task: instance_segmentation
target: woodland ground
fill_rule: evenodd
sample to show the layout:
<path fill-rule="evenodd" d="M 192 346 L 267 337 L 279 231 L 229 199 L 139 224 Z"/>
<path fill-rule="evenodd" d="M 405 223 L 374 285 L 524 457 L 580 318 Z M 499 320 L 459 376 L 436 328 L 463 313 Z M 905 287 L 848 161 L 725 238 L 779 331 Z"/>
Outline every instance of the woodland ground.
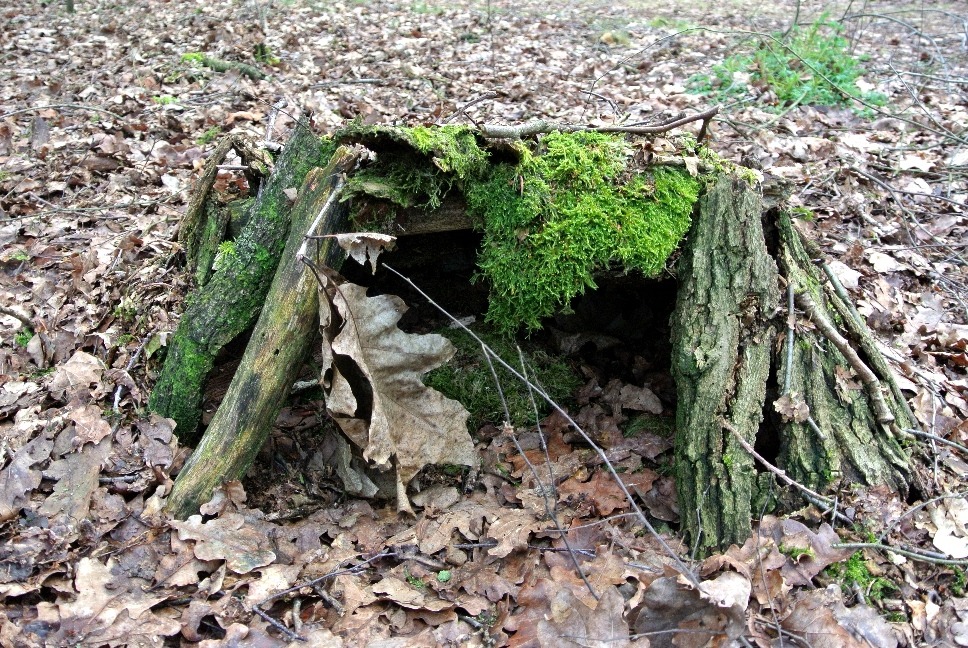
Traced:
<path fill-rule="evenodd" d="M 968 645 L 966 461 L 964 450 L 936 441 L 913 447 L 932 492 L 905 495 L 840 485 L 840 506 L 855 522 L 832 529 L 822 513 L 791 498 L 790 518 L 764 517 L 750 543 L 693 565 L 717 593 L 700 595 L 677 583 L 668 553 L 628 518 L 622 494 L 560 420 L 548 420 L 549 454 L 559 476 L 559 514 L 582 574 L 553 530 L 521 455 L 493 425 L 474 431 L 483 463 L 476 489 L 440 472 L 421 477 L 415 522 L 382 502 L 345 498 L 332 475 L 319 468 L 321 405 L 311 394 L 297 397 L 281 413 L 272 440 L 243 484 L 230 484 L 198 518 L 169 525 L 159 510 L 188 449 L 177 444 L 169 423 L 145 411 L 164 340 L 176 326 L 191 280 L 181 271 L 176 232 L 193 181 L 218 138 L 230 131 L 281 143 L 302 110 L 321 133 L 359 116 L 372 123 L 419 124 L 454 119 L 513 124 L 539 116 L 572 123 L 660 120 L 709 107 L 711 98 L 688 92 L 689 81 L 750 44 L 751 32 L 776 32 L 826 15 L 843 23 L 853 53 L 866 59 L 863 86 L 887 95 L 885 107 L 866 111 L 801 105 L 778 111 L 769 87 L 753 88 L 745 100 L 723 107 L 710 144 L 721 155 L 791 181 L 793 204 L 880 340 L 925 431 L 959 445 L 968 442 L 968 343 L 965 203 L 968 192 L 968 38 L 964 5 L 954 2 L 831 2 L 799 11 L 792 0 L 693 2 L 315 2 L 79 2 L 75 15 L 36 2 L 0 10 L 0 632 L 0 646 L 109 645 L 283 646 L 298 633 L 315 645 L 703 645 L 709 636 L 682 630 L 712 626 L 747 644 L 821 646 Z M 668 462 L 674 394 L 666 373 L 641 350 L 624 355 L 624 372 L 572 358 L 586 384 L 570 400 L 576 418 L 603 436 L 621 429 L 608 452 L 668 541 L 687 561 L 690 551 L 675 539 L 677 511 Z M 659 403 L 657 416 L 639 430 L 624 394 L 645 384 Z M 268 75 L 263 81 L 197 66 L 190 52 L 254 65 Z M 529 457 L 539 451 L 533 427 L 520 420 L 520 439 Z M 267 132 L 268 116 L 281 99 L 286 105 Z M 221 380 L 214 378 L 207 397 L 217 402 Z"/>

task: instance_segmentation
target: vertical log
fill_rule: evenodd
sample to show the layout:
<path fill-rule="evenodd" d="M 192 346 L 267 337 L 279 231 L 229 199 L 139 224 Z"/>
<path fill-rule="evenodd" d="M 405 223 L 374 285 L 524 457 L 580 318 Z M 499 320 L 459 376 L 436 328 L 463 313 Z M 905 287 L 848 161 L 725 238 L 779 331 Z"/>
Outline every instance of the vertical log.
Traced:
<path fill-rule="evenodd" d="M 777 268 L 767 249 L 761 222 L 762 202 L 759 193 L 740 178 L 721 175 L 700 200 L 698 214 L 690 232 L 678 270 L 681 283 L 672 319 L 672 370 L 678 393 L 676 452 L 676 473 L 682 528 L 702 550 L 721 548 L 733 543 L 741 544 L 751 535 L 751 505 L 755 474 L 753 461 L 728 430 L 734 429 L 752 445 L 761 422 L 775 331 L 772 321 L 779 299 Z"/>
<path fill-rule="evenodd" d="M 308 353 L 318 327 L 318 297 L 316 279 L 296 255 L 309 226 L 322 210 L 323 214 L 317 235 L 342 230 L 346 211 L 337 196 L 342 177 L 357 163 L 357 152 L 344 146 L 338 150 L 325 170 L 314 169 L 308 174 L 292 211 L 290 233 L 263 309 L 242 359 L 226 395 L 199 444 L 179 474 L 165 509 L 176 518 L 183 518 L 197 512 L 199 506 L 209 499 L 215 487 L 225 481 L 242 477 L 260 450 L 283 403 Z M 339 264 L 338 247 L 332 250 L 331 239 L 324 239 L 319 246 L 310 246 L 316 253 L 316 262 L 330 265 Z"/>

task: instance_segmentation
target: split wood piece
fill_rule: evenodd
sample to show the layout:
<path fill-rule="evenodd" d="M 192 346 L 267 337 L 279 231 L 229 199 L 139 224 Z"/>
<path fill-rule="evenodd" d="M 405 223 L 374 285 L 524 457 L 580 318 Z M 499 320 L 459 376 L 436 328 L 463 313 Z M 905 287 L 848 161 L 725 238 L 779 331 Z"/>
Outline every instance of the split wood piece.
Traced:
<path fill-rule="evenodd" d="M 682 528 L 701 549 L 742 545 L 752 532 L 752 502 L 756 476 L 754 462 L 729 429 L 753 446 L 762 420 L 773 342 L 777 335 L 773 319 L 779 302 L 778 269 L 766 246 L 761 220 L 762 205 L 759 193 L 742 179 L 722 174 L 700 200 L 699 209 L 679 264 L 680 288 L 672 318 L 672 371 L 677 388 L 676 484 L 680 502 Z"/>
<path fill-rule="evenodd" d="M 743 543 L 750 535 L 754 501 L 763 496 L 769 475 L 757 475 L 747 447 L 755 447 L 757 440 L 777 452 L 776 466 L 800 484 L 820 494 L 833 486 L 884 485 L 904 493 L 912 474 L 910 459 L 893 435 L 881 432 L 891 424 L 910 420 L 891 389 L 881 387 L 893 383 L 882 357 L 863 346 L 861 355 L 850 343 L 867 330 L 861 321 L 833 318 L 824 279 L 805 249 L 805 240 L 793 226 L 788 215 L 774 208 L 764 214 L 758 191 L 739 179 L 721 176 L 702 198 L 679 265 L 680 288 L 672 321 L 672 371 L 678 390 L 676 469 L 682 527 L 701 553 Z M 813 322 L 790 331 L 782 324 L 785 309 L 778 307 L 781 275 L 800 295 L 798 302 Z M 805 405 L 806 419 L 793 419 L 777 410 L 774 403 L 781 394 L 776 376 L 790 375 L 789 397 Z M 793 336 L 792 345 L 774 343 L 781 328 Z"/>
<path fill-rule="evenodd" d="M 335 199 L 345 174 L 355 166 L 359 155 L 353 148 L 340 147 L 325 170 L 313 169 L 307 176 L 292 212 L 290 233 L 263 309 L 229 389 L 202 439 L 178 476 L 166 507 L 167 512 L 180 520 L 198 512 L 199 506 L 210 498 L 215 488 L 226 481 L 241 478 L 258 454 L 309 351 L 318 327 L 318 295 L 315 277 L 296 256 L 310 225 L 320 214 L 318 230 L 308 234 L 319 235 L 343 231 L 346 215 L 346 207 Z M 339 266 L 341 252 L 330 238 L 306 246 L 315 263 Z"/>
<path fill-rule="evenodd" d="M 261 179 L 269 177 L 274 169 L 271 157 L 242 136 L 233 134 L 224 137 L 209 157 L 202 174 L 195 183 L 188 208 L 179 228 L 179 241 L 184 247 L 189 271 L 195 273 L 198 286 L 207 283 L 218 246 L 223 240 L 230 217 L 230 212 L 216 204 L 211 192 L 220 167 L 230 150 L 235 150 L 242 159 L 245 175 L 253 191 Z"/>
<path fill-rule="evenodd" d="M 149 401 L 151 412 L 176 420 L 176 432 L 183 443 L 193 443 L 201 416 L 200 407 L 206 378 L 213 366 L 215 357 L 222 348 L 252 325 L 262 308 L 289 232 L 289 200 L 284 191 L 301 185 L 309 169 L 324 166 L 329 159 L 329 150 L 305 125 L 299 125 L 279 158 L 272 175 L 261 188 L 248 222 L 235 242 L 233 251 L 205 286 L 193 293 L 169 345 L 165 362 Z"/>
<path fill-rule="evenodd" d="M 880 382 L 875 374 L 860 358 L 847 339 L 839 333 L 832 323 L 821 314 L 813 300 L 806 292 L 797 294 L 796 303 L 807 315 L 822 334 L 834 344 L 868 388 L 868 394 L 872 401 L 878 422 L 886 425 L 895 422 L 895 416 L 889 409 L 884 399 Z"/>
<path fill-rule="evenodd" d="M 797 327 L 790 361 L 784 353 L 779 357 L 777 375 L 786 375 L 789 361 L 791 378 L 790 390 L 809 407 L 809 421 L 784 421 L 781 426 L 777 462 L 791 477 L 815 490 L 822 491 L 833 485 L 885 485 L 898 492 L 905 492 L 913 475 L 910 458 L 893 435 L 886 433 L 889 417 L 906 426 L 909 418 L 890 390 L 883 390 L 882 385 L 894 382 L 882 356 L 873 348 L 860 345 L 865 357 L 861 358 L 852 343 L 864 336 L 854 333 L 855 329 L 870 336 L 864 324 L 841 314 L 823 286 L 827 282 L 809 254 L 809 241 L 796 230 L 787 214 L 781 214 L 776 220 L 779 237 L 778 261 L 782 272 L 800 296 L 796 302 L 807 311 L 809 323 Z M 810 425 L 811 420 L 824 434 L 818 434 Z M 870 367 L 883 367 L 874 373 Z"/>

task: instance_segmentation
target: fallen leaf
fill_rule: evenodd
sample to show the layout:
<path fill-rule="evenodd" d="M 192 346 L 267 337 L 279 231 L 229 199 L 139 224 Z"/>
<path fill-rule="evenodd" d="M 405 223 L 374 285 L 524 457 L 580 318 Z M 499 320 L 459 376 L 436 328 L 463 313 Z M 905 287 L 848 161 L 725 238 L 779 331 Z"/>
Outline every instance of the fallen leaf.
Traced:
<path fill-rule="evenodd" d="M 171 526 L 178 530 L 178 535 L 181 540 L 196 540 L 194 553 L 201 560 L 225 560 L 227 568 L 238 574 L 244 574 L 273 562 L 276 556 L 269 538 L 239 513 L 226 513 L 222 517 L 203 523 L 201 515 L 192 515 L 185 521 L 172 521 Z"/>
<path fill-rule="evenodd" d="M 456 349 L 444 336 L 407 334 L 395 326 L 407 308 L 401 299 L 391 295 L 367 296 L 365 288 L 349 283 L 338 284 L 328 277 L 324 298 L 320 300 L 320 315 L 324 336 L 323 384 L 327 386 L 327 409 L 343 431 L 363 452 L 363 456 L 381 469 L 390 468 L 392 459 L 397 472 L 397 499 L 400 510 L 410 510 L 405 491 L 406 484 L 427 464 L 473 465 L 477 458 L 466 425 L 468 413 L 462 405 L 425 386 L 419 376 L 451 359 Z M 340 318 L 331 317 L 330 299 Z"/>
<path fill-rule="evenodd" d="M 369 261 L 373 274 L 377 269 L 377 259 L 382 252 L 392 250 L 395 245 L 396 237 L 379 233 L 356 233 L 346 233 L 327 235 L 334 238 L 343 250 L 360 265 L 364 265 Z"/>

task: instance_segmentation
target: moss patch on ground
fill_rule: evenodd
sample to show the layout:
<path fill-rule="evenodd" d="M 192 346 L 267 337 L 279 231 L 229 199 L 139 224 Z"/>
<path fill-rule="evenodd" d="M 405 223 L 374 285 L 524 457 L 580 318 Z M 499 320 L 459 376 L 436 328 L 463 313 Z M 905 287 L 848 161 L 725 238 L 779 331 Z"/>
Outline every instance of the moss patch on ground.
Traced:
<path fill-rule="evenodd" d="M 468 424 L 469 429 L 476 430 L 486 423 L 502 424 L 506 417 L 501 393 L 506 403 L 511 423 L 517 426 L 535 423 L 535 410 L 528 387 L 506 369 L 493 362 L 500 386 L 499 392 L 494 376 L 479 344 L 466 332 L 460 329 L 445 329 L 438 332 L 448 338 L 457 347 L 457 352 L 451 361 L 427 374 L 425 381 L 427 385 L 462 403 L 471 414 Z M 567 362 L 548 353 L 536 345 L 525 343 L 522 348 L 529 378 L 561 405 L 582 384 L 582 380 Z M 485 325 L 477 325 L 473 330 L 497 354 L 520 373 L 522 372 L 515 341 Z M 550 406 L 536 394 L 534 400 L 541 418 L 550 412 Z"/>

